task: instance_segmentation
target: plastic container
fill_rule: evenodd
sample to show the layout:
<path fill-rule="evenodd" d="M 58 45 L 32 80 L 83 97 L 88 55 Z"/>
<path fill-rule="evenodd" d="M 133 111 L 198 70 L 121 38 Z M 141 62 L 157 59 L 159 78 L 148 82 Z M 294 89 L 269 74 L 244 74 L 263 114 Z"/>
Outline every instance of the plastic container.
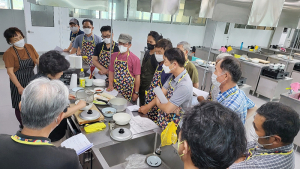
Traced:
<path fill-rule="evenodd" d="M 84 89 L 85 85 L 85 77 L 84 70 L 82 67 L 80 74 L 79 75 L 80 87 L 83 87 Z"/>

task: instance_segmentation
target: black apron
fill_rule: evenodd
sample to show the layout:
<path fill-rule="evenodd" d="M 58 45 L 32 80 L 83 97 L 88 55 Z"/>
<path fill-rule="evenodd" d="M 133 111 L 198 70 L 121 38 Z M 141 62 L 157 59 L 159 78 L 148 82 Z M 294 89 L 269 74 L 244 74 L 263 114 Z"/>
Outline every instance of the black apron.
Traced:
<path fill-rule="evenodd" d="M 139 90 L 140 106 L 144 105 L 145 103 L 145 89 L 146 91 L 149 87 L 153 78 L 153 76 L 155 72 L 156 69 L 154 68 L 153 67 L 151 63 L 151 57 L 156 57 L 154 56 L 148 56 L 150 55 L 150 51 L 146 51 L 145 56 L 143 59 L 141 69 L 141 82 Z"/>
<path fill-rule="evenodd" d="M 15 72 L 15 75 L 17 78 L 22 87 L 24 88 L 28 85 L 33 75 L 34 77 L 34 72 L 33 70 L 35 65 L 28 51 L 24 45 L 24 47 L 30 59 L 22 60 L 21 59 L 16 48 L 13 45 L 13 48 L 15 51 L 18 58 L 20 67 L 18 68 L 20 69 Z M 19 93 L 17 88 L 14 83 L 10 80 L 11 98 L 12 103 L 12 107 L 16 109 L 19 109 L 19 103 L 21 100 L 21 96 Z"/>

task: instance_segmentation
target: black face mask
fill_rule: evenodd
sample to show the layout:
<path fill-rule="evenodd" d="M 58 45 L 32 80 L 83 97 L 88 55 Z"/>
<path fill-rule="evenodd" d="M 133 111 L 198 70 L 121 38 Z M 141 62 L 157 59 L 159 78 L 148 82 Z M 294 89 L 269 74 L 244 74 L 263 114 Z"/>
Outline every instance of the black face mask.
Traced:
<path fill-rule="evenodd" d="M 147 43 L 147 46 L 148 50 L 153 50 L 154 49 L 154 45 L 153 45 L 149 43 Z"/>

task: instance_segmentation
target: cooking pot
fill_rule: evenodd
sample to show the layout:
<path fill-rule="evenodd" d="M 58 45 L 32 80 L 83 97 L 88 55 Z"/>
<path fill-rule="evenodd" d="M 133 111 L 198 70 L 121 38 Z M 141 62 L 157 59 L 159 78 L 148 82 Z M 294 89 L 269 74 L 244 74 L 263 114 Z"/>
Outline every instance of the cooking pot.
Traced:
<path fill-rule="evenodd" d="M 124 111 L 127 107 L 127 100 L 123 98 L 115 98 L 111 99 L 109 101 L 100 99 L 98 99 L 96 100 L 101 101 L 112 107 L 116 109 L 117 113 L 118 112 Z"/>

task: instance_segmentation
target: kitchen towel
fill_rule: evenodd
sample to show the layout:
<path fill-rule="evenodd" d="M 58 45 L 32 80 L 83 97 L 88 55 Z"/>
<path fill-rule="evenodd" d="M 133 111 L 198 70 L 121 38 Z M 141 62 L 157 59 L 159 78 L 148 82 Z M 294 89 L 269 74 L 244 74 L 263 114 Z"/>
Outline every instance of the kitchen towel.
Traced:
<path fill-rule="evenodd" d="M 77 87 L 77 74 L 75 73 L 73 74 L 72 74 L 70 83 L 70 87 L 68 88 L 72 89 Z"/>

